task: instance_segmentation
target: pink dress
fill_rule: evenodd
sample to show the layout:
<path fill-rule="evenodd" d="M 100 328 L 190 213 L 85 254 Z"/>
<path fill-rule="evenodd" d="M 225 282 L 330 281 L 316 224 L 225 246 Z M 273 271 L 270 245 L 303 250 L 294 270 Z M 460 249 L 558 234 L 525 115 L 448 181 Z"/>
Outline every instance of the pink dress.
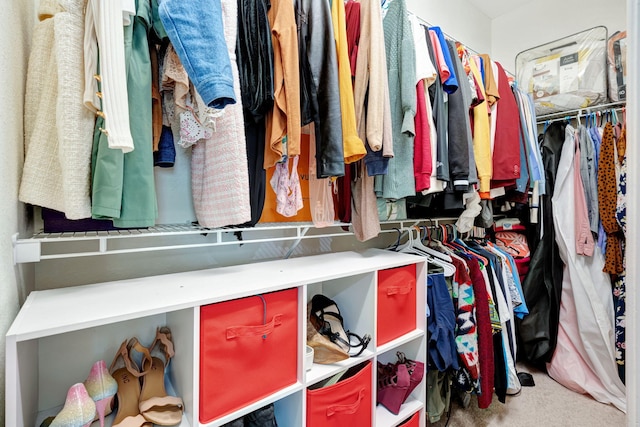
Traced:
<path fill-rule="evenodd" d="M 225 106 L 222 114 L 215 118 L 215 129 L 209 138 L 201 140 L 193 146 L 192 157 L 192 187 L 194 206 L 197 219 L 201 226 L 214 228 L 245 223 L 251 220 L 251 214 L 249 194 L 249 183 L 244 122 L 238 72 L 235 53 L 237 28 L 237 0 L 221 0 L 225 38 L 231 62 L 234 82 L 234 89 L 237 103 Z"/>

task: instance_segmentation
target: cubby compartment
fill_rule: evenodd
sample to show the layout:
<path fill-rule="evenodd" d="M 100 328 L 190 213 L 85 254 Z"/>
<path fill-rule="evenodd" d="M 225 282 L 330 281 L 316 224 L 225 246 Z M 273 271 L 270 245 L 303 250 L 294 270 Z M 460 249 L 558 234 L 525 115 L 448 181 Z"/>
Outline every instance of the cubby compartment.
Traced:
<path fill-rule="evenodd" d="M 368 273 L 306 285 L 307 306 L 305 310 L 305 322 L 309 317 L 310 302 L 314 295 L 321 294 L 335 302 L 344 320 L 344 328 L 362 337 L 366 335 L 375 336 L 375 311 L 374 274 Z M 373 357 L 375 350 L 373 340 L 371 340 L 364 351 L 358 357 L 351 357 L 343 361 L 327 365 L 314 363 L 311 370 L 307 371 L 306 376 L 307 383 L 315 383 L 344 369 L 362 362 Z"/>
<path fill-rule="evenodd" d="M 183 398 L 186 407 L 192 402 L 193 376 L 192 362 L 194 353 L 193 326 L 193 309 L 186 309 L 174 312 L 164 313 L 122 321 L 41 336 L 27 337 L 15 343 L 17 358 L 14 371 L 9 374 L 14 376 L 17 387 L 11 398 L 22 397 L 14 403 L 22 410 L 18 413 L 22 421 L 15 425 L 38 426 L 47 417 L 54 416 L 62 409 L 68 389 L 74 384 L 85 381 L 95 361 L 104 360 L 108 369 L 122 342 L 134 337 L 143 345 L 148 347 L 152 344 L 158 327 L 166 326 L 171 328 L 175 351 L 167 372 L 167 391 Z M 191 422 L 184 415 L 181 427 L 192 426 Z M 115 413 L 105 419 L 105 426 L 110 426 Z M 23 402 L 32 402 L 27 407 Z"/>
<path fill-rule="evenodd" d="M 368 273 L 348 277 L 331 280 L 313 284 L 307 286 L 307 299 L 309 303 L 315 294 L 321 294 L 335 302 L 344 320 L 344 329 L 352 332 L 360 336 L 367 334 L 373 337 L 375 333 L 375 294 L 373 285 L 374 281 L 374 273 Z M 367 354 L 372 354 L 373 342 L 367 348 L 370 352 Z"/>
<path fill-rule="evenodd" d="M 402 405 L 397 415 L 391 412 L 381 404 L 376 404 L 376 427 L 392 427 L 398 425 L 412 414 L 425 408 L 424 402 L 426 402 L 426 340 L 424 335 L 423 335 L 387 351 L 378 354 L 377 360 L 380 364 L 385 365 L 389 363 L 396 363 L 398 360 L 398 353 L 403 354 L 408 360 L 418 361 L 423 363 L 423 372 L 421 381 L 413 390 L 406 399 Z M 375 382 L 378 383 L 378 370 L 376 366 L 376 375 Z"/>
<path fill-rule="evenodd" d="M 377 360 L 391 360 L 399 349 L 410 358 L 426 359 L 424 288 L 416 285 L 416 303 L 408 311 L 415 311 L 416 327 L 384 344 L 376 346 L 377 320 L 377 274 L 382 269 L 415 265 L 416 284 L 424 281 L 426 268 L 424 261 L 411 255 L 378 250 L 369 250 L 362 252 L 346 252 L 103 283 L 34 292 L 30 294 L 6 335 L 6 423 L 12 426 L 38 426 L 42 419 L 59 411 L 71 385 L 85 380 L 93 363 L 101 359 L 109 365 L 122 342 L 136 336 L 144 346 L 150 345 L 158 327 L 166 326 L 171 329 L 175 352 L 168 371 L 168 392 L 184 399 L 184 413 L 180 427 L 219 427 L 273 402 L 277 421 L 281 427 L 300 427 L 332 424 L 309 422 L 315 407 L 313 386 L 364 363 L 365 368 L 352 377 L 328 387 L 347 388 L 340 401 L 328 405 L 339 412 L 364 411 L 351 426 L 395 426 L 415 412 L 424 410 L 426 395 L 423 383 L 414 391 L 398 416 L 393 416 L 382 408 L 375 408 L 375 369 Z M 208 344 L 201 347 L 201 337 L 206 335 L 207 321 L 206 308 L 246 300 L 259 302 L 259 317 L 239 316 L 249 322 L 225 326 L 255 327 L 259 338 L 264 334 L 278 332 L 279 312 L 263 311 L 262 296 L 287 294 L 289 303 L 286 315 L 293 327 L 277 350 L 287 349 L 287 356 L 278 364 L 266 366 L 260 358 L 251 364 L 258 365 L 249 378 L 229 379 L 215 386 L 226 391 L 249 390 L 269 372 L 278 374 L 272 388 L 258 396 L 239 400 L 236 405 L 209 418 L 201 408 L 210 402 L 201 400 L 202 359 L 209 358 L 206 349 L 219 345 L 219 338 L 207 338 Z M 373 339 L 361 355 L 330 365 L 313 364 L 310 370 L 305 370 L 307 304 L 315 294 L 322 294 L 336 303 L 344 320 L 344 328 L 362 336 L 368 333 Z M 353 378 L 358 378 L 362 387 L 348 388 Z M 244 348 L 237 355 L 242 358 L 250 350 Z M 112 415 L 106 418 L 106 427 L 112 424 Z M 274 327 L 272 331 L 262 330 L 272 323 Z"/>

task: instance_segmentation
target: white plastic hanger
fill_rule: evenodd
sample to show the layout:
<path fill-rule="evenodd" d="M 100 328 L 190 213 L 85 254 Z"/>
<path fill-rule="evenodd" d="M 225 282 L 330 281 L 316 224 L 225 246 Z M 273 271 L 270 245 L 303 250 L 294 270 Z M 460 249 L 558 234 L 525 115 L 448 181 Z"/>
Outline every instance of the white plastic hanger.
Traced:
<path fill-rule="evenodd" d="M 400 252 L 413 254 L 427 258 L 427 261 L 432 264 L 442 267 L 444 271 L 444 275 L 448 277 L 454 275 L 456 271 L 455 266 L 441 258 L 436 258 L 422 249 L 427 249 L 436 252 L 438 252 L 423 245 L 418 234 L 416 239 L 412 236 L 414 232 L 419 233 L 419 230 L 415 228 L 409 228 L 409 239 L 405 247 L 400 250 Z"/>
<path fill-rule="evenodd" d="M 448 254 L 443 253 L 434 249 L 424 245 L 421 240 L 422 239 L 418 239 L 418 244 L 416 244 L 417 247 L 433 257 L 438 258 L 449 263 L 451 263 L 452 259 L 451 258 Z"/>

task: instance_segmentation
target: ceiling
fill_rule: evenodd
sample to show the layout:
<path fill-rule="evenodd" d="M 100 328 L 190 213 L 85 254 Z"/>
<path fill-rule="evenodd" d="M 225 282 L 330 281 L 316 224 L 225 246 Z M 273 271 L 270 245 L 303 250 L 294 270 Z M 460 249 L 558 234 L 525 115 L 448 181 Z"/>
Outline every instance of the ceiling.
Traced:
<path fill-rule="evenodd" d="M 496 18 L 504 14 L 519 8 L 524 5 L 534 0 L 467 0 L 491 19 Z"/>

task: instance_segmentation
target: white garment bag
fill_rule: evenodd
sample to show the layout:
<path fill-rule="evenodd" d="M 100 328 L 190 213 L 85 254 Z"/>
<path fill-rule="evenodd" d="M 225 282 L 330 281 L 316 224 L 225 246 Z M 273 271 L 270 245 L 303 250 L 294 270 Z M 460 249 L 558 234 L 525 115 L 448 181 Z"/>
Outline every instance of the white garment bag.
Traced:
<path fill-rule="evenodd" d="M 577 213 L 574 203 L 575 190 L 574 175 L 574 152 L 575 148 L 572 128 L 567 125 L 567 133 L 560 160 L 553 197 L 553 215 L 556 232 L 556 240 L 564 264 L 562 292 L 557 346 L 551 362 L 547 366 L 549 375 L 564 386 L 578 392 L 588 394 L 600 402 L 614 405 L 622 411 L 626 412 L 625 386 L 619 378 L 615 358 L 615 344 L 614 313 L 611 282 L 608 275 L 603 272 L 604 259 L 600 251 L 596 250 L 592 257 L 577 255 L 574 223 Z"/>

